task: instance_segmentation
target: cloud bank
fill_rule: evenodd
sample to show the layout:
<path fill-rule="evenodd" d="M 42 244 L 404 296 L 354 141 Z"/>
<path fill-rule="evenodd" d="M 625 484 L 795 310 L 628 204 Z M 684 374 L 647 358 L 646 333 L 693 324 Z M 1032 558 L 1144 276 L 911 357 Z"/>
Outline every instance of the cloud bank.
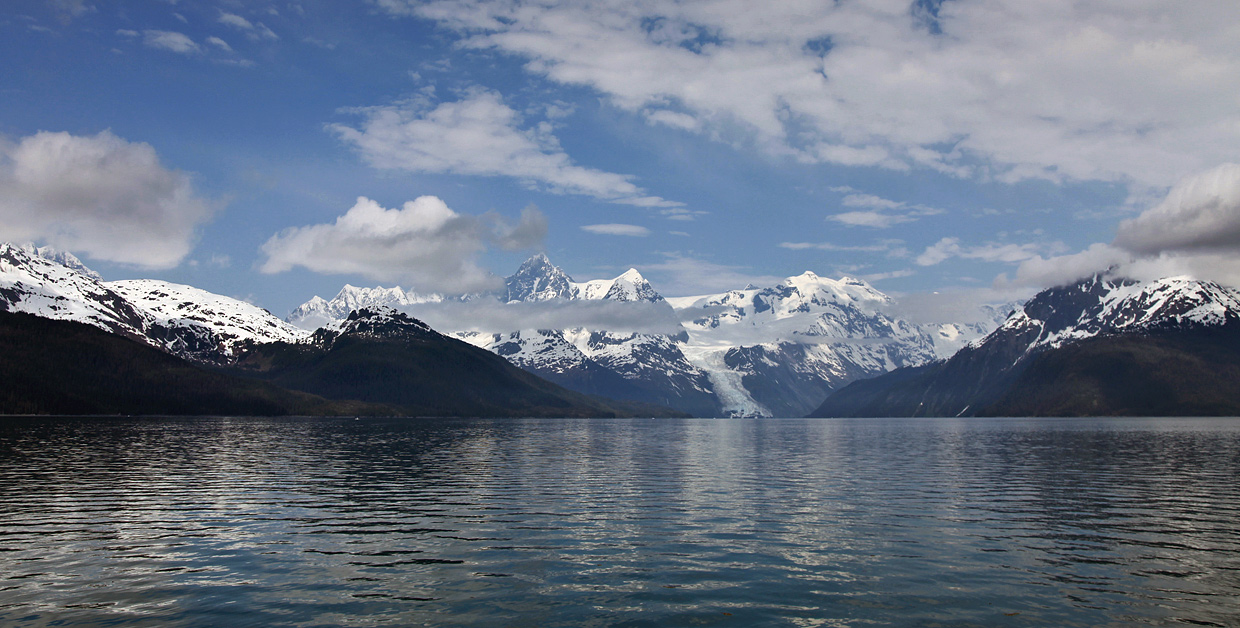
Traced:
<path fill-rule="evenodd" d="M 487 333 L 503 333 L 520 330 L 557 329 L 603 329 L 619 333 L 675 334 L 682 331 L 678 317 L 668 303 L 626 302 L 599 300 L 586 300 L 502 303 L 493 299 L 477 299 L 463 302 L 427 303 L 403 306 L 402 309 L 442 332 L 461 331 L 477 331 Z"/>
<path fill-rule="evenodd" d="M 510 177 L 554 193 L 583 195 L 614 203 L 648 207 L 678 207 L 680 203 L 649 195 L 630 180 L 630 176 L 606 172 L 576 165 L 562 149 L 547 123 L 523 130 L 519 113 L 504 104 L 498 92 L 474 89 L 465 99 L 431 106 L 420 99 L 391 105 L 357 109 L 364 119 L 358 129 L 337 123 L 327 127 L 341 139 L 354 147 L 371 166 L 379 169 L 417 172 Z"/>
<path fill-rule="evenodd" d="M 0 238 L 16 241 L 40 241 L 96 259 L 155 269 L 177 266 L 192 250 L 196 228 L 212 216 L 210 204 L 195 194 L 188 174 L 164 168 L 150 144 L 129 142 L 106 131 L 94 136 L 77 136 L 66 133 L 41 132 L 14 143 L 0 143 Z"/>
<path fill-rule="evenodd" d="M 1112 243 L 1096 243 L 1082 252 L 1045 259 L 1037 255 L 1019 266 L 1011 283 L 1018 285 L 1044 286 L 1061 284 L 1104 271 L 1140 279 L 1150 279 L 1178 275 L 1188 275 L 1240 287 L 1240 207 L 1240 165 L 1228 163 L 1182 179 L 1158 204 L 1134 218 L 1121 222 Z M 1008 283 L 1007 276 L 1001 276 L 998 283 Z"/>
<path fill-rule="evenodd" d="M 355 205 L 333 223 L 290 228 L 271 237 L 260 249 L 266 258 L 259 268 L 264 273 L 286 272 L 298 266 L 323 274 L 357 274 L 376 281 L 400 283 L 420 291 L 459 294 L 490 290 L 502 286 L 502 281 L 478 265 L 476 257 L 490 245 L 512 250 L 537 246 L 546 235 L 546 219 L 534 206 L 526 207 L 517 225 L 509 225 L 497 215 L 469 216 L 452 211 L 439 197 L 422 196 L 396 209 L 385 209 L 369 198 L 359 197 Z"/>
<path fill-rule="evenodd" d="M 1240 164 L 1228 163 L 1184 179 L 1176 185 L 1162 202 L 1134 219 L 1124 221 L 1119 225 L 1114 243 L 1118 247 L 1140 254 L 1153 254 L 1171 251 L 1240 250 Z"/>
<path fill-rule="evenodd" d="M 1131 182 L 1147 189 L 1163 189 L 1180 177 L 1235 158 L 1240 139 L 1240 61 L 1235 53 L 1235 5 L 1227 0 L 1180 3 L 1120 0 L 1029 2 L 1025 0 L 955 0 L 951 2 L 787 0 L 772 4 L 734 1 L 574 0 L 553 3 L 536 0 L 375 0 L 390 15 L 427 18 L 460 34 L 462 45 L 523 58 L 527 71 L 561 84 L 590 87 L 612 103 L 653 123 L 719 138 L 737 138 L 765 152 L 807 162 L 881 166 L 894 169 L 931 168 L 956 176 L 1017 180 L 1036 178 Z"/>

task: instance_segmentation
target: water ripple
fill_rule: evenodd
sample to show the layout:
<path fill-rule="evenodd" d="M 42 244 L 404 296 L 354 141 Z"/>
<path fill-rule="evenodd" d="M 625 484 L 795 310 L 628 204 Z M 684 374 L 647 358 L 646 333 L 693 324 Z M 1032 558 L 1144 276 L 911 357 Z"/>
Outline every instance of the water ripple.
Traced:
<path fill-rule="evenodd" d="M 1015 626 L 1238 625 L 1240 615 L 1240 420 L 892 420 L 856 421 L 632 420 L 394 421 L 229 419 L 5 419 L 0 421 L 0 625 L 349 626 L 403 625 L 602 626 L 718 625 L 723 626 Z"/>

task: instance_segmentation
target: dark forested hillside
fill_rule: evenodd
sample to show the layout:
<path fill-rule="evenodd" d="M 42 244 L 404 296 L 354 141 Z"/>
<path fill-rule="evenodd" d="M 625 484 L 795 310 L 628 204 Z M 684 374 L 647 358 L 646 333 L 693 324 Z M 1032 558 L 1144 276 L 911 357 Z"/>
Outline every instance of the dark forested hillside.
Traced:
<path fill-rule="evenodd" d="M 684 416 L 677 412 L 657 406 L 613 401 L 570 391 L 516 367 L 498 355 L 437 333 L 417 320 L 391 310 L 361 310 L 353 313 L 340 331 L 319 330 L 309 344 L 274 343 L 250 346 L 241 356 L 233 372 L 269 381 L 285 388 L 314 393 L 328 398 L 353 399 L 398 406 L 413 414 L 443 416 L 550 416 L 555 417 Z"/>
<path fill-rule="evenodd" d="M 209 371 L 140 343 L 81 323 L 50 320 L 23 313 L 0 312 L 0 414 L 140 414 L 219 415 L 301 415 L 396 414 L 395 408 L 356 402 L 334 402 L 315 395 L 281 389 L 273 385 Z"/>
<path fill-rule="evenodd" d="M 1095 337 L 1041 352 L 1019 363 L 981 360 L 979 352 L 966 349 L 947 361 L 911 369 L 900 369 L 874 379 L 855 382 L 830 396 L 812 416 L 1076 416 L 1240 416 L 1240 324 L 1220 327 Z"/>

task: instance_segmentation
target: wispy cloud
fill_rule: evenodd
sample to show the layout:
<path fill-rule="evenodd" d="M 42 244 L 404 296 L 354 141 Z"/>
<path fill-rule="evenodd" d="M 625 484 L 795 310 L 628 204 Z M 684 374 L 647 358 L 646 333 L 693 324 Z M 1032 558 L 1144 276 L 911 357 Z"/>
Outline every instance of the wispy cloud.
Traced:
<path fill-rule="evenodd" d="M 770 275 L 757 274 L 745 266 L 722 264 L 680 253 L 664 253 L 664 261 L 656 263 L 640 265 L 639 268 L 664 296 L 683 296 L 705 294 L 735 289 L 749 284 L 760 285 L 773 285 L 779 283 L 784 278 Z"/>
<path fill-rule="evenodd" d="M 1017 263 L 1036 258 L 1040 253 L 1047 252 L 1055 253 L 1064 251 L 1062 243 L 1042 244 L 1033 243 L 1019 244 L 1010 243 L 1006 244 L 989 243 L 975 246 L 962 246 L 959 239 L 954 237 L 946 237 L 927 247 L 914 261 L 920 266 L 933 266 L 952 258 L 961 258 L 991 262 Z"/>
<path fill-rule="evenodd" d="M 859 208 L 853 211 L 843 212 L 830 215 L 827 219 L 851 226 L 860 226 L 884 229 L 902 223 L 914 221 L 923 216 L 942 214 L 942 210 L 923 205 L 891 200 L 870 194 L 860 193 L 845 187 L 832 190 L 853 192 L 843 198 L 841 204 L 846 207 Z"/>
<path fill-rule="evenodd" d="M 279 36 L 264 24 L 260 22 L 252 22 L 244 17 L 233 13 L 221 12 L 218 22 L 229 26 L 242 32 L 249 38 L 253 40 L 278 40 Z"/>
<path fill-rule="evenodd" d="M 358 128 L 333 123 L 327 127 L 345 142 L 354 146 L 368 163 L 379 169 L 470 175 L 512 177 L 534 187 L 541 187 L 553 193 L 586 195 L 609 202 L 644 207 L 679 207 L 681 203 L 650 195 L 631 181 L 632 177 L 577 165 L 562 149 L 549 124 L 545 123 L 522 129 L 520 115 L 505 104 L 498 93 L 476 88 L 461 100 L 434 105 L 422 100 L 413 100 L 389 105 L 357 109 L 364 119 Z"/>
<path fill-rule="evenodd" d="M 182 54 L 196 54 L 202 51 L 201 47 L 184 33 L 158 30 L 145 30 L 143 34 L 143 43 L 149 47 L 166 50 Z"/>
<path fill-rule="evenodd" d="M 635 237 L 644 237 L 650 235 L 650 229 L 641 226 L 626 224 L 613 224 L 603 224 L 585 225 L 581 227 L 582 230 L 596 234 Z"/>
<path fill-rule="evenodd" d="M 679 320 L 671 306 L 666 303 L 628 302 L 605 300 L 585 300 L 526 303 L 521 302 L 503 303 L 493 299 L 476 299 L 464 302 L 424 303 L 401 308 L 440 331 L 472 331 L 490 333 L 503 333 L 521 330 L 554 329 L 603 329 L 620 333 L 640 333 L 675 334 L 682 330 Z"/>
<path fill-rule="evenodd" d="M 909 251 L 904 245 L 904 241 L 897 239 L 881 240 L 877 243 L 866 245 L 844 245 L 828 242 L 781 242 L 778 247 L 791 250 L 809 250 L 851 252 L 884 253 L 891 257 L 909 257 Z"/>

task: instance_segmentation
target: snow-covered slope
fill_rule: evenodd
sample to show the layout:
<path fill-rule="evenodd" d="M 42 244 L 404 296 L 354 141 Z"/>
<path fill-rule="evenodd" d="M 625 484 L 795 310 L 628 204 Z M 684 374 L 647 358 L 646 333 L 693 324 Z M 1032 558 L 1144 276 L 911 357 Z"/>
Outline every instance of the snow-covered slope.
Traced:
<path fill-rule="evenodd" d="M 1221 325 L 1240 317 L 1240 292 L 1214 283 L 1181 276 L 1143 282 L 1126 279 L 1112 279 L 1097 276 L 1076 284 L 1044 291 L 1032 299 L 1005 321 L 994 333 L 971 344 L 975 347 L 1001 341 L 1020 342 L 1026 354 L 1101 335 L 1150 331 L 1168 328 L 1189 328 Z"/>
<path fill-rule="evenodd" d="M 226 355 L 231 355 L 234 347 L 243 341 L 266 342 L 299 342 L 308 336 L 307 332 L 280 319 L 264 309 L 249 303 L 189 286 L 155 280 L 139 279 L 105 282 L 106 286 L 154 318 L 157 324 L 169 330 L 184 330 L 174 335 L 183 336 L 191 334 L 201 336 L 204 342 L 217 346 Z M 205 355 L 187 355 L 200 360 L 213 361 L 214 348 Z"/>
<path fill-rule="evenodd" d="M 845 277 L 837 280 L 806 272 L 772 286 L 747 288 L 713 295 L 669 299 L 687 323 L 687 352 L 694 364 L 706 371 L 726 399 L 725 413 L 744 415 L 802 415 L 817 406 L 830 391 L 855 379 L 876 375 L 898 367 L 922 363 L 937 358 L 934 338 L 916 326 L 888 316 L 882 312 L 891 299 L 862 280 Z"/>
<path fill-rule="evenodd" d="M 47 318 L 81 322 L 146 343 L 179 356 L 204 362 L 220 363 L 229 361 L 237 344 L 241 342 L 299 341 L 310 334 L 286 323 L 265 310 L 244 302 L 187 286 L 152 280 L 105 282 L 72 255 L 45 247 L 19 246 L 0 243 L 0 309 L 33 314 Z"/>
<path fill-rule="evenodd" d="M 57 252 L 47 247 L 40 249 L 4 243 L 0 245 L 0 309 L 13 312 L 23 312 L 51 319 L 76 321 L 90 324 L 110 332 L 138 339 L 146 338 L 146 331 L 156 325 L 155 317 L 136 306 L 102 282 L 96 273 L 82 271 L 82 263 L 69 254 Z M 56 258 L 68 261 L 69 266 L 52 260 Z"/>

